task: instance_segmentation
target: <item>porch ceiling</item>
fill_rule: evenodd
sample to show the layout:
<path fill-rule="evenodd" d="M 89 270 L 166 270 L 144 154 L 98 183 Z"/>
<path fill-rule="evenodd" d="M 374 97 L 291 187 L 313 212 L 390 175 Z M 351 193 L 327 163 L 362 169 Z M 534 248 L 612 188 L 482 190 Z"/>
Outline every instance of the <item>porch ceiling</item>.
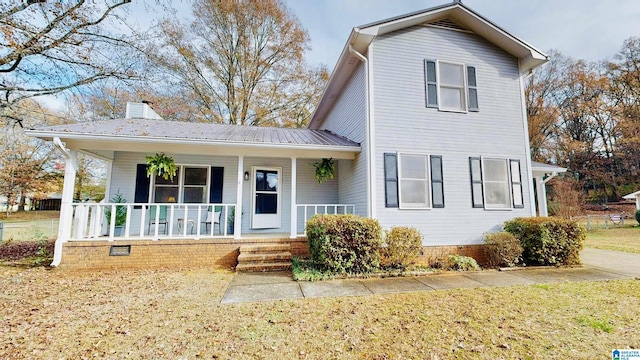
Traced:
<path fill-rule="evenodd" d="M 234 156 L 282 157 L 354 159 L 361 149 L 359 144 L 338 135 L 325 131 L 302 129 L 289 129 L 194 123 L 141 119 L 122 119 L 108 121 L 65 125 L 27 130 L 28 135 L 47 140 L 57 137 L 64 141 L 67 148 L 81 151 L 111 160 L 115 151 L 152 152 L 161 152 L 188 154 L 204 154 Z"/>

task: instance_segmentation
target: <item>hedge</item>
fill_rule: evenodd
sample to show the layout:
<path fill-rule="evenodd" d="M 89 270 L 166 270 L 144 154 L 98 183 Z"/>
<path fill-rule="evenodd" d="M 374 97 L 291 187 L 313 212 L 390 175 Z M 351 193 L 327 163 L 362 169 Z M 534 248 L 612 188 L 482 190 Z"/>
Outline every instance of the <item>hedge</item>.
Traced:
<path fill-rule="evenodd" d="M 512 234 L 518 238 L 523 248 L 523 258 L 526 263 L 532 265 L 572 265 L 580 263 L 579 254 L 582 248 L 585 237 L 585 231 L 576 222 L 552 217 L 530 217 L 528 218 L 518 218 L 505 222 L 504 226 L 504 230 Z"/>
<path fill-rule="evenodd" d="M 365 273 L 373 271 L 380 267 L 382 240 L 382 229 L 377 220 L 350 214 L 345 215 L 316 215 L 309 220 L 306 225 L 306 231 L 310 254 L 313 261 L 322 266 L 327 270 L 336 273 Z"/>
<path fill-rule="evenodd" d="M 393 227 L 389 230 L 385 231 L 385 236 L 384 240 L 385 246 L 382 250 L 382 265 L 386 267 L 405 269 L 414 264 L 416 260 L 422 253 L 422 241 L 423 237 L 419 230 L 413 227 Z"/>

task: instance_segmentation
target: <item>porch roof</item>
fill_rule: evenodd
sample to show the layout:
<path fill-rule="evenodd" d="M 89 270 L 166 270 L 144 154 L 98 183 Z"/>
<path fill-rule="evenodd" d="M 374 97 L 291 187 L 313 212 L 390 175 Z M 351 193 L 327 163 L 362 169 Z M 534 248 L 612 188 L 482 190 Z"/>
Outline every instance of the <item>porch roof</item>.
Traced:
<path fill-rule="evenodd" d="M 250 149 L 261 151 L 264 157 L 265 150 L 281 150 L 273 155 L 282 156 L 283 151 L 295 151 L 304 156 L 322 155 L 322 152 L 344 154 L 346 158 L 351 158 L 361 151 L 360 144 L 325 130 L 298 129 L 244 126 L 221 124 L 182 122 L 133 118 L 60 125 L 27 130 L 27 135 L 49 140 L 57 137 L 66 142 L 68 147 L 86 151 L 110 159 L 109 152 L 116 151 L 137 151 L 142 146 L 146 151 L 189 152 L 195 151 L 192 146 L 215 147 L 218 154 L 243 154 L 254 155 Z M 228 150 L 220 152 L 223 147 Z M 154 145 L 160 149 L 153 149 Z"/>

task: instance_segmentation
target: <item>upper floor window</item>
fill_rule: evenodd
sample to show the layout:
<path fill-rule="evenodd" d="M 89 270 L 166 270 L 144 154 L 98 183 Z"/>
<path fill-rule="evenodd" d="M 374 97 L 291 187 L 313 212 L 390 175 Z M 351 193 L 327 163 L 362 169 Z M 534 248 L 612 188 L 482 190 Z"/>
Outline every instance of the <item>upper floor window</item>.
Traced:
<path fill-rule="evenodd" d="M 444 111 L 473 112 L 479 111 L 476 75 L 476 68 L 465 64 L 427 59 L 425 62 L 425 81 L 426 103 L 427 107 L 437 108 Z"/>

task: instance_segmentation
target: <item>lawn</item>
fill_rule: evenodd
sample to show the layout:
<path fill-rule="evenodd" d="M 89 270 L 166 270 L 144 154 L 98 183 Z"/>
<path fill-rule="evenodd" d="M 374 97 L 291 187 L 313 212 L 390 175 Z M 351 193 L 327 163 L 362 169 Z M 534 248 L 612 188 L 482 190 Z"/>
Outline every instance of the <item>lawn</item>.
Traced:
<path fill-rule="evenodd" d="M 423 292 L 378 296 L 308 299 L 231 305 L 221 305 L 220 301 L 233 275 L 205 270 L 120 271 L 75 273 L 41 268 L 21 269 L 6 266 L 0 268 L 0 359 L 97 358 L 275 358 L 325 359 L 330 358 L 376 359 L 418 358 L 423 359 L 544 359 L 555 358 L 608 359 L 613 348 L 640 348 L 640 281 L 636 280 L 561 284 Z"/>
<path fill-rule="evenodd" d="M 52 238 L 57 235 L 59 216 L 59 211 L 22 211 L 24 212 L 11 213 L 8 217 L 5 212 L 0 212 L 0 220 L 3 224 L 3 232 L 1 240 L 5 241 L 9 240 L 18 241 L 31 241 L 44 238 Z"/>
<path fill-rule="evenodd" d="M 609 250 L 621 251 L 635 253 L 640 253 L 640 226 L 636 226 L 634 227 L 622 227 L 606 229 L 595 229 L 587 232 L 587 237 L 584 246 L 586 247 Z"/>

